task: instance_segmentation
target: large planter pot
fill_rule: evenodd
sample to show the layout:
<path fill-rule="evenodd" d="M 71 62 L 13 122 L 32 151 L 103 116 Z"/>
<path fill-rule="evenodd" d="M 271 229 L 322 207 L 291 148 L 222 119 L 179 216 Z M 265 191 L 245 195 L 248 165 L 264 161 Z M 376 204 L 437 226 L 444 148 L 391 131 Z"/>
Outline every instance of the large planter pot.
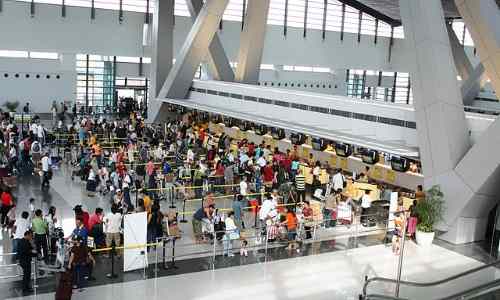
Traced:
<path fill-rule="evenodd" d="M 435 236 L 435 232 L 424 232 L 417 230 L 416 233 L 416 241 L 419 246 L 426 247 L 428 247 L 433 244 L 432 243 Z"/>

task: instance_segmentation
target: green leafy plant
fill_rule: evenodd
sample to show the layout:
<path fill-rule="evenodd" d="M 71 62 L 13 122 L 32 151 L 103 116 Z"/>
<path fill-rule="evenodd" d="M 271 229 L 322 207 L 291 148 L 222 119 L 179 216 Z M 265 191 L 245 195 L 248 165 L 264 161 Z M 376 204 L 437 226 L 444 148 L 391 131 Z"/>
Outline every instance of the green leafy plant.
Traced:
<path fill-rule="evenodd" d="M 3 104 L 4 108 L 5 106 L 9 112 L 14 112 L 16 111 L 18 106 L 19 106 L 19 101 L 7 101 Z"/>
<path fill-rule="evenodd" d="M 433 232 L 435 224 L 441 221 L 443 217 L 445 206 L 444 199 L 444 195 L 440 189 L 440 185 L 435 185 L 426 191 L 426 195 L 425 199 L 421 200 L 417 203 L 416 210 L 418 217 L 419 222 L 417 226 L 417 230 L 424 232 Z"/>

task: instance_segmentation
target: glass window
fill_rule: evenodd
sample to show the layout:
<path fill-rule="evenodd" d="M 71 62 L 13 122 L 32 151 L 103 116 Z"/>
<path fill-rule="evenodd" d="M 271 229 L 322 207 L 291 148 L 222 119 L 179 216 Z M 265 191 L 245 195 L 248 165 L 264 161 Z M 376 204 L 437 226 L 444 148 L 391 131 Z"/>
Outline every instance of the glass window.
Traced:
<path fill-rule="evenodd" d="M 140 62 L 140 58 L 138 57 L 131 57 L 121 56 L 117 56 L 116 59 L 117 62 L 134 63 L 138 63 Z"/>
<path fill-rule="evenodd" d="M 277 25 L 284 25 L 285 5 L 285 0 L 271 0 L 270 3 L 268 17 L 268 24 Z"/>
<path fill-rule="evenodd" d="M 28 58 L 28 51 L 24 51 L 6 50 L 0 50 L 0 57 L 4 57 L 19 58 Z"/>
<path fill-rule="evenodd" d="M 363 12 L 362 17 L 361 30 L 361 34 L 368 35 L 375 35 L 375 18 Z"/>
<path fill-rule="evenodd" d="M 227 6 L 223 16 L 223 20 L 241 21 L 242 17 L 243 9 L 243 0 L 230 0 Z"/>
<path fill-rule="evenodd" d="M 45 59 L 58 59 L 58 53 L 48 52 L 29 52 L 29 56 L 30 58 Z"/>
<path fill-rule="evenodd" d="M 274 65 L 272 64 L 261 64 L 260 69 L 267 70 L 274 70 Z"/>
<path fill-rule="evenodd" d="M 191 16 L 188 9 L 186 2 L 186 0 L 175 0 L 174 7 L 174 14 L 177 16 L 185 16 L 189 17 Z M 154 1 L 149 1 L 152 3 L 154 3 Z"/>
<path fill-rule="evenodd" d="M 322 30 L 323 18 L 324 2 L 321 0 L 309 0 L 308 5 L 307 24 L 307 28 L 310 29 L 317 29 Z"/>
<path fill-rule="evenodd" d="M 287 25 L 287 26 L 294 27 L 303 28 L 304 24 L 305 8 L 305 1 L 303 0 L 289 0 L 288 3 Z"/>
<path fill-rule="evenodd" d="M 326 25 L 325 23 L 326 30 L 339 32 L 341 31 L 342 21 L 342 3 L 338 1 L 334 0 L 336 1 L 329 1 L 327 6 Z"/>

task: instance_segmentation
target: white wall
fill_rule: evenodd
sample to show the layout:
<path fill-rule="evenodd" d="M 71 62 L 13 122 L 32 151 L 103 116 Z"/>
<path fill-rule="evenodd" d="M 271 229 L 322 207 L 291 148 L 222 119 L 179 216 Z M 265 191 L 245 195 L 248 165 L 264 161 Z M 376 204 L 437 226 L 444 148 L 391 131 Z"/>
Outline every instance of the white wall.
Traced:
<path fill-rule="evenodd" d="M 25 102 L 29 101 L 32 111 L 40 113 L 49 112 L 52 101 L 55 100 L 59 102 L 74 99 L 76 78 L 76 73 L 74 65 L 74 59 L 68 63 L 72 68 L 66 68 L 66 63 L 69 58 L 65 58 L 66 62 L 62 60 L 22 59 L 4 58 L 0 58 L 0 105 L 2 105 L 7 101 L 18 101 L 21 103 L 18 110 L 20 111 Z M 41 78 L 36 78 L 38 74 Z M 8 75 L 7 79 L 4 74 Z M 25 77 L 29 74 L 29 78 Z M 50 79 L 46 78 L 50 75 Z M 19 75 L 16 79 L 16 74 Z"/>

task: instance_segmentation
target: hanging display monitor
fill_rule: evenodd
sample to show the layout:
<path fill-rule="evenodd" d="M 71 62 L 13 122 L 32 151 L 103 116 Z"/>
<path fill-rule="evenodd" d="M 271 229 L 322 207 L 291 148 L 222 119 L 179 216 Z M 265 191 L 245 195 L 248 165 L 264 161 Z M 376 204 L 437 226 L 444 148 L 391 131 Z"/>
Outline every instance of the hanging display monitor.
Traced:
<path fill-rule="evenodd" d="M 336 153 L 338 156 L 345 157 L 349 157 L 352 153 L 352 149 L 351 145 L 343 143 L 336 143 L 335 147 Z"/>
<path fill-rule="evenodd" d="M 291 143 L 295 145 L 300 145 L 304 144 L 306 140 L 306 136 L 304 134 L 300 133 L 291 133 L 290 138 Z"/>
<path fill-rule="evenodd" d="M 378 151 L 374 150 L 366 149 L 361 153 L 362 161 L 365 163 L 370 164 L 374 164 L 378 162 L 379 160 L 379 155 Z"/>
<path fill-rule="evenodd" d="M 268 130 L 267 126 L 260 124 L 255 127 L 255 133 L 259 135 L 263 135 L 267 134 Z"/>
<path fill-rule="evenodd" d="M 284 139 L 286 137 L 284 129 L 280 128 L 273 127 L 272 129 L 271 127 L 271 135 L 274 139 L 279 140 Z"/>
<path fill-rule="evenodd" d="M 319 151 L 324 151 L 327 147 L 328 144 L 326 140 L 321 138 L 312 138 L 311 144 L 313 149 Z"/>
<path fill-rule="evenodd" d="M 396 156 L 392 156 L 391 159 L 391 168 L 395 171 L 401 172 L 405 172 L 408 171 L 410 163 L 409 164 L 409 160 L 403 157 Z"/>

